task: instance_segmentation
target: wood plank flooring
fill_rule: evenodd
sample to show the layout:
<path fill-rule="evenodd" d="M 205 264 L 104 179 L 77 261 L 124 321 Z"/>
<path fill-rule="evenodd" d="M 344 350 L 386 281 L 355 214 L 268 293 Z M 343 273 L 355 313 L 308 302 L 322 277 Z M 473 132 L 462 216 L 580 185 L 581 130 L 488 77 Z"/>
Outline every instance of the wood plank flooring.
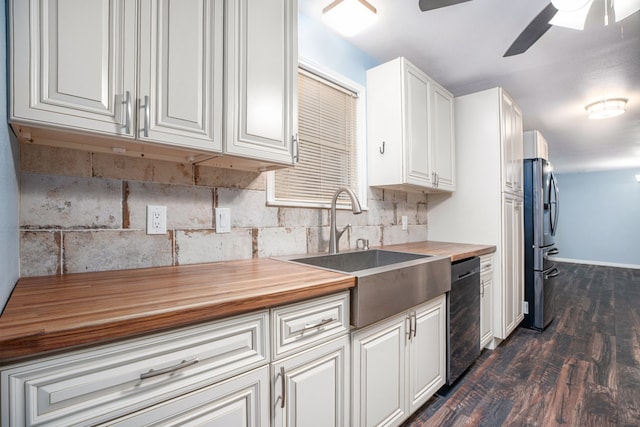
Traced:
<path fill-rule="evenodd" d="M 561 263 L 556 296 L 557 313 L 553 322 L 542 334 L 520 327 L 494 351 L 486 350 L 461 380 L 457 382 L 445 396 L 436 395 L 405 423 L 404 427 L 433 426 L 574 426 L 586 427 L 625 426 L 640 426 L 640 270 Z"/>

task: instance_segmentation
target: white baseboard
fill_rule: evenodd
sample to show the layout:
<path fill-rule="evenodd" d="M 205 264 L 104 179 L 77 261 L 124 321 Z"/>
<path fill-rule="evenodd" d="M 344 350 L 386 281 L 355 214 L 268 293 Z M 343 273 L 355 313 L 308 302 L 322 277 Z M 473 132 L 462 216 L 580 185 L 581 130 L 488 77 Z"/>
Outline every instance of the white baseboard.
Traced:
<path fill-rule="evenodd" d="M 615 263 L 599 261 L 583 260 L 570 259 L 566 258 L 550 257 L 551 260 L 559 262 L 563 262 L 581 264 L 585 264 L 603 266 L 636 269 L 640 269 L 640 265 L 630 264 Z"/>

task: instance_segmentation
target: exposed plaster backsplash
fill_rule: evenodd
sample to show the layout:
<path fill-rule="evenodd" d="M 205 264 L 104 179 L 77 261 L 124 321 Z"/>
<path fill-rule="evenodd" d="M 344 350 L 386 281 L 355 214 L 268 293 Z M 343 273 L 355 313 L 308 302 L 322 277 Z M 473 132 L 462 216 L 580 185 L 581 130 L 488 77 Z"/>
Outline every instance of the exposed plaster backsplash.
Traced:
<path fill-rule="evenodd" d="M 21 195 L 20 208 L 21 242 L 20 251 L 21 277 L 187 264 L 327 251 L 329 224 L 328 209 L 279 208 L 266 206 L 266 182 L 264 174 L 99 153 L 23 144 L 21 148 Z M 368 238 L 371 246 L 427 240 L 427 195 L 369 188 L 369 210 L 355 217 L 348 211 L 338 211 L 338 226 L 352 223 L 352 228 L 341 239 L 341 250 L 355 248 L 356 238 Z M 146 235 L 145 230 L 146 207 L 150 204 L 167 206 L 167 235 Z M 231 208 L 231 233 L 218 235 L 215 231 L 214 207 Z M 408 216 L 409 230 L 401 230 L 402 215 Z"/>

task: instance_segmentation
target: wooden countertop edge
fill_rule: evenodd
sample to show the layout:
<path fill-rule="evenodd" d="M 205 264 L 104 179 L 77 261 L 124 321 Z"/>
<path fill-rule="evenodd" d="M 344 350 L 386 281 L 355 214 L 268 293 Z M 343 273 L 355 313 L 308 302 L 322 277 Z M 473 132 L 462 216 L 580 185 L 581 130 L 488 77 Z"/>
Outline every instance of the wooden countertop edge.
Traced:
<path fill-rule="evenodd" d="M 59 350 L 65 351 L 87 344 L 97 345 L 104 342 L 145 334 L 207 321 L 211 321 L 256 310 L 265 309 L 350 289 L 356 285 L 355 277 L 345 275 L 343 280 L 335 280 L 312 286 L 267 293 L 263 294 L 188 308 L 179 307 L 175 310 L 152 314 L 144 313 L 134 319 L 130 318 L 89 324 L 74 328 L 62 329 L 32 334 L 12 339 L 0 339 L 0 365 L 29 356 L 40 356 L 44 353 Z"/>

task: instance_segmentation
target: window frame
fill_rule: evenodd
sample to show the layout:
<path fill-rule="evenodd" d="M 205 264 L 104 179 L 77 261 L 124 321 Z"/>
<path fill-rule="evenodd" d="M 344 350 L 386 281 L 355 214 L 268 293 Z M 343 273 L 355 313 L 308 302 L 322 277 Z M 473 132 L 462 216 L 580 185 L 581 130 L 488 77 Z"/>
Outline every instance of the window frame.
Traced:
<path fill-rule="evenodd" d="M 366 90 L 364 86 L 338 73 L 323 66 L 303 58 L 299 58 L 298 67 L 304 70 L 356 94 L 356 139 L 355 144 L 358 148 L 356 159 L 356 164 L 358 172 L 359 184 L 357 189 L 353 189 L 358 197 L 362 210 L 368 210 L 368 196 L 367 192 L 368 184 L 367 159 L 366 120 Z M 328 203 L 275 200 L 275 171 L 268 171 L 266 175 L 266 184 L 267 206 L 302 208 L 312 208 L 329 209 L 331 205 L 330 200 Z M 351 209 L 350 205 L 339 203 L 336 208 L 346 210 Z"/>

